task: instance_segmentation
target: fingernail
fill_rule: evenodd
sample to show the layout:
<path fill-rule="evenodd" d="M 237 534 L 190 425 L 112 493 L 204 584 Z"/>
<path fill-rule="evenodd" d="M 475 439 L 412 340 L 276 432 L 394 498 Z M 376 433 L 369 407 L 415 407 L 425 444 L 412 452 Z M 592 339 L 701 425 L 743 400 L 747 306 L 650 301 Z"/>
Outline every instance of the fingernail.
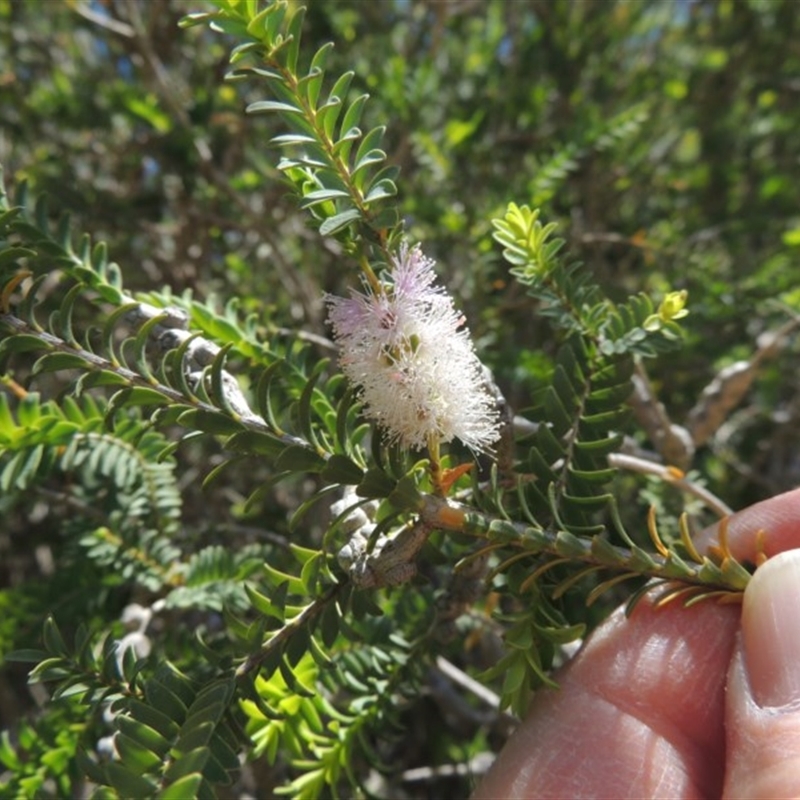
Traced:
<path fill-rule="evenodd" d="M 750 686 L 755 700 L 761 707 L 781 707 L 800 700 L 800 550 L 791 550 L 779 554 L 765 562 L 755 573 L 744 594 L 742 617 L 742 632 L 745 660 Z"/>

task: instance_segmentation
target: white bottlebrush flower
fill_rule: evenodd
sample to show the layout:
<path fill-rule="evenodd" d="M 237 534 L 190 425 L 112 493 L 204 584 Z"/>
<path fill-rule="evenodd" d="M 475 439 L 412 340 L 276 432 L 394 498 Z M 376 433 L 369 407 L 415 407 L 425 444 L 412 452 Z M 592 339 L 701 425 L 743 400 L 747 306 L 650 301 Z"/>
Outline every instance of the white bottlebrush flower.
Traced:
<path fill-rule="evenodd" d="M 442 288 L 435 286 L 434 262 L 423 255 L 419 246 L 412 248 L 403 245 L 393 261 L 389 279 L 378 292 L 370 286 L 365 293 L 353 291 L 348 298 L 328 297 L 329 321 L 341 353 L 340 365 L 347 378 L 358 387 L 366 414 L 380 425 L 391 440 L 406 448 L 422 448 L 434 442 L 447 442 L 456 437 L 474 451 L 489 451 L 498 437 L 498 415 L 494 402 L 484 388 L 481 365 L 475 353 L 463 316 L 456 311 L 452 299 Z"/>

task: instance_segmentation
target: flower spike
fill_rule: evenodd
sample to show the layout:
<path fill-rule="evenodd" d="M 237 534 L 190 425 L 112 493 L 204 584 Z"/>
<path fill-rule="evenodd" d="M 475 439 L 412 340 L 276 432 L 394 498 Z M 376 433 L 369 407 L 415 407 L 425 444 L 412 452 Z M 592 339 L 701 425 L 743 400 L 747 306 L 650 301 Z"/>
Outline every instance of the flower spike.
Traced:
<path fill-rule="evenodd" d="M 347 378 L 357 386 L 367 415 L 379 424 L 389 440 L 409 449 L 420 449 L 457 438 L 475 452 L 489 452 L 499 435 L 498 412 L 483 384 L 482 366 L 475 353 L 463 316 L 456 311 L 452 298 L 441 287 L 435 286 L 434 262 L 424 256 L 420 248 L 403 245 L 393 258 L 389 276 L 376 286 L 369 280 L 363 292 L 351 291 L 349 298 L 328 297 L 329 321 L 341 353 L 340 365 Z"/>

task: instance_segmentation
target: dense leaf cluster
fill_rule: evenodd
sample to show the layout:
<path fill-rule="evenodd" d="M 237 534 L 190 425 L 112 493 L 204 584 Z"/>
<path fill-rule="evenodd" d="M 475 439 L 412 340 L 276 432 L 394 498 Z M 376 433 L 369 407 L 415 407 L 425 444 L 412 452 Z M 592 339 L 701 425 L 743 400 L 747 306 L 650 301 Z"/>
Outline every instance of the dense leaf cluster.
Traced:
<path fill-rule="evenodd" d="M 697 553 L 684 512 L 726 507 L 702 485 L 707 481 L 730 501 L 781 488 L 789 451 L 756 446 L 770 416 L 782 419 L 784 446 L 796 440 L 795 378 L 780 369 L 792 355 L 798 295 L 786 275 L 796 241 L 792 84 L 781 71 L 798 11 L 787 2 L 607 3 L 537 2 L 331 4 L 218 0 L 200 10 L 180 1 L 64 6 L 45 24 L 20 4 L 0 2 L 14 74 L 0 83 L 1 159 L 10 190 L 0 189 L 0 506 L 5 523 L 0 591 L 0 687 L 20 693 L 26 676 L 49 693 L 39 709 L 19 704 L 0 740 L 0 792 L 13 796 L 200 797 L 278 793 L 301 797 L 399 794 L 423 779 L 429 796 L 466 794 L 471 758 L 494 748 L 567 652 L 617 602 L 637 603 L 649 579 L 661 603 L 741 592 L 750 574 L 726 552 Z M 403 238 L 422 241 L 468 316 L 505 424 L 495 454 L 477 458 L 455 445 L 445 454 L 402 451 L 364 421 L 323 329 L 323 293 L 378 280 Z M 55 68 L 41 61 L 45 43 L 57 55 Z M 764 464 L 761 487 L 746 461 Z"/>

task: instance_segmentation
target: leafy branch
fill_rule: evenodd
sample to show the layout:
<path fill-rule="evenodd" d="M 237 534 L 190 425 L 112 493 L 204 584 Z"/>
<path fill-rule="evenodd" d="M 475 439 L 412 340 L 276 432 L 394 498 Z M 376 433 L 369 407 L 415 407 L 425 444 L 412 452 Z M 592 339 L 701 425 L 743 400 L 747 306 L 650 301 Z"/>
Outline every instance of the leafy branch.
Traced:
<path fill-rule="evenodd" d="M 264 343 L 274 326 L 241 316 L 234 299 L 220 313 L 208 302 L 163 291 L 134 296 L 123 289 L 122 270 L 86 235 L 76 243 L 66 217 L 53 228 L 45 202 L 30 205 L 22 185 L 13 204 L 0 193 L 0 360 L 7 392 L 0 394 L 0 484 L 6 509 L 36 490 L 56 492 L 46 483 L 60 474 L 79 478 L 64 493 L 85 511 L 76 536 L 93 566 L 107 570 L 104 587 L 143 591 L 144 621 L 134 633 L 147 648 L 123 647 L 124 613 L 99 640 L 81 626 L 69 648 L 52 618 L 43 626 L 44 651 L 17 651 L 16 658 L 36 664 L 30 678 L 55 683 L 55 700 L 73 699 L 94 722 L 110 709 L 114 755 L 105 762 L 91 741 L 102 725 L 87 726 L 68 744 L 83 773 L 111 796 L 212 797 L 217 786 L 229 786 L 239 765 L 238 750 L 249 748 L 287 766 L 285 792 L 308 798 L 360 784 L 359 760 L 385 768 L 370 741 L 397 723 L 397 699 L 416 696 L 443 640 L 442 631 L 476 609 L 475 629 L 501 628 L 506 651 L 481 677 L 499 689 L 501 706 L 523 714 L 532 690 L 546 683 L 560 647 L 582 636 L 591 624 L 586 607 L 623 582 L 636 581 L 628 608 L 653 589 L 656 603 L 738 597 L 751 574 L 727 549 L 724 522 L 718 552 L 699 554 L 684 517 L 678 541 L 664 541 L 652 515 L 633 536 L 620 520 L 613 490 L 635 359 L 669 353 L 679 346 L 686 292 L 668 292 L 659 306 L 642 293 L 614 304 L 581 265 L 565 258 L 555 223 L 541 224 L 538 211 L 514 204 L 492 225 L 513 275 L 552 324 L 559 344 L 551 379 L 540 395 L 530 435 L 510 442 L 508 463 L 501 471 L 488 454 L 478 468 L 429 444 L 427 459 L 415 451 L 417 440 L 387 442 L 364 420 L 355 389 L 298 334 Z M 360 130 L 367 96 L 349 97 L 354 75 L 327 76 L 328 44 L 305 60 L 300 45 L 305 11 L 286 1 L 216 0 L 216 10 L 188 16 L 183 25 L 205 24 L 236 38 L 232 77 L 264 80 L 271 95 L 248 106 L 249 113 L 280 114 L 288 131 L 271 140 L 283 153 L 279 166 L 323 236 L 335 237 L 363 271 L 373 293 L 352 298 L 356 307 L 388 309 L 379 332 L 391 327 L 400 289 L 378 273 L 399 258 L 433 282 L 431 263 L 401 242 L 395 169 L 381 148 L 384 127 Z M 213 437 L 223 451 L 204 477 L 207 485 L 244 459 L 266 470 L 255 489 L 235 503 L 247 515 L 284 480 L 289 486 L 286 544 L 277 554 L 262 542 L 232 553 L 224 539 L 202 546 L 181 531 L 183 504 L 175 471 L 178 448 L 199 435 Z M 402 368 L 424 348 L 417 336 L 368 352 L 389 374 L 379 393 L 395 402 L 408 375 Z M 173 643 L 164 635 L 154 648 L 147 625 L 171 629 L 164 614 L 191 616 L 198 633 L 179 664 L 172 663 Z M 450 325 L 433 329 L 466 345 L 460 317 L 434 289 L 425 320 L 447 305 Z M 466 423 L 496 432 L 495 399 L 487 399 Z M 454 360 L 436 356 L 429 360 L 452 389 Z M 618 132 L 641 121 L 633 111 L 609 126 Z M 404 417 L 419 423 L 428 406 L 404 407 Z M 352 305 L 340 309 L 343 328 L 356 317 Z M 30 383 L 58 398 L 42 402 Z M 478 369 L 465 383 L 483 382 Z M 0 757 L 20 758 L 7 746 Z"/>
<path fill-rule="evenodd" d="M 298 192 L 301 207 L 308 210 L 316 221 L 323 236 L 337 236 L 351 248 L 358 247 L 357 240 L 361 237 L 382 252 L 386 263 L 390 261 L 390 246 L 398 231 L 398 217 L 394 206 L 384 207 L 385 201 L 396 196 L 398 168 L 384 165 L 386 154 L 380 147 L 385 128 L 380 125 L 364 133 L 359 127 L 368 95 L 361 94 L 351 101 L 348 96 L 354 73 L 345 71 L 325 92 L 325 65 L 333 44 L 323 45 L 311 58 L 307 69 L 300 67 L 301 31 L 306 9 L 301 6 L 292 10 L 285 0 L 272 3 L 256 14 L 252 5 L 234 0 L 217 0 L 218 11 L 190 14 L 181 22 L 185 26 L 208 24 L 214 29 L 234 35 L 241 42 L 232 53 L 231 61 L 236 67 L 230 77 L 237 79 L 252 76 L 267 80 L 275 98 L 250 103 L 248 113 L 279 113 L 291 131 L 272 138 L 271 142 L 287 152 L 278 165 Z M 368 261 L 362 257 L 362 266 L 369 270 Z"/>

